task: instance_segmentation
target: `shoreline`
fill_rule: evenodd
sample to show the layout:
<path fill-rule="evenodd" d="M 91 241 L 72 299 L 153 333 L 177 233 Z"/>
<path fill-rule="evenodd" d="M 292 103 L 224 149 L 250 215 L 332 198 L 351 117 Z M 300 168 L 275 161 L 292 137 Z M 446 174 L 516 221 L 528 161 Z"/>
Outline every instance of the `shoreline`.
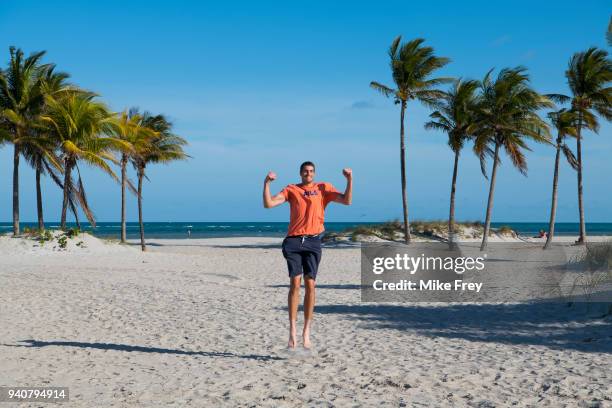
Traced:
<path fill-rule="evenodd" d="M 200 237 L 146 237 L 145 240 L 148 246 L 150 243 L 153 249 L 157 245 L 176 246 L 190 244 L 195 245 L 199 244 L 210 245 L 226 244 L 227 246 L 238 245 L 243 241 L 254 242 L 260 241 L 265 244 L 276 243 L 280 245 L 285 236 L 243 235 L 239 236 L 222 236 Z M 492 236 L 488 239 L 490 243 L 516 243 L 545 244 L 546 238 L 526 237 L 520 235 L 517 237 L 508 237 Z M 355 241 L 348 239 L 344 241 L 324 241 L 323 245 L 327 247 L 332 247 L 339 243 L 346 243 L 354 246 L 358 246 L 363 242 L 389 242 L 402 243 L 402 241 L 393 241 L 378 239 Z M 563 235 L 554 237 L 552 243 L 554 244 L 573 245 L 578 238 L 578 235 Z M 101 236 L 91 234 L 89 231 L 82 231 L 76 237 L 81 237 L 88 236 L 106 242 L 119 244 L 119 237 Z M 587 243 L 598 243 L 612 241 L 612 235 L 587 235 Z M 449 242 L 434 239 L 419 237 L 413 237 L 413 242 Z M 23 235 L 14 238 L 10 233 L 0 233 L 0 238 L 9 239 L 24 239 L 33 240 Z M 464 238 L 456 240 L 457 243 L 476 243 L 481 241 L 481 238 Z M 128 236 L 127 241 L 129 245 L 140 245 L 140 238 Z"/>
<path fill-rule="evenodd" d="M 188 238 L 188 231 L 191 231 L 191 238 L 217 238 L 232 237 L 236 238 L 263 237 L 284 237 L 288 227 L 288 222 L 222 222 L 145 222 L 145 234 L 147 239 L 179 239 Z M 521 239 L 530 239 L 538 235 L 539 230 L 548 231 L 548 222 L 493 222 L 491 225 L 493 229 L 513 230 Z M 325 223 L 327 233 L 334 234 L 347 234 L 346 230 L 354 230 L 362 228 L 375 229 L 395 222 L 357 222 L 353 221 L 341 222 L 329 222 Z M 83 230 L 88 232 L 99 238 L 106 239 L 120 238 L 120 222 L 99 222 L 97 228 L 92 230 L 88 223 L 82 223 Z M 588 222 L 587 227 L 587 237 L 612 236 L 612 222 Z M 555 237 L 566 239 L 578 234 L 578 223 L 558 222 L 555 226 Z M 443 226 L 447 222 L 442 220 L 428 221 L 413 220 L 411 224 L 413 233 L 422 225 L 432 225 Z M 139 225 L 135 222 L 127 222 L 128 239 L 139 239 Z M 5 222 L 0 224 L 0 234 L 11 234 L 12 223 Z M 21 222 L 21 229 L 37 229 L 37 222 Z M 45 222 L 47 229 L 59 229 L 59 222 Z M 478 223 L 462 222 L 457 225 L 477 225 Z M 68 223 L 69 229 L 77 226 L 73 223 Z"/>

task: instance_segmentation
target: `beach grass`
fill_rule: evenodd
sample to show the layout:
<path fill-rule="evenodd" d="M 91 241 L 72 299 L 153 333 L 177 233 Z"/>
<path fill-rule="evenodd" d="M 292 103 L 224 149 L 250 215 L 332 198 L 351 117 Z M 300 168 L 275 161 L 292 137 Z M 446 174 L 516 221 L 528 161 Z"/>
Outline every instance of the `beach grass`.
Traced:
<path fill-rule="evenodd" d="M 340 233 L 330 233 L 326 235 L 327 239 L 336 238 L 340 236 L 348 236 L 351 241 L 359 241 L 364 237 L 373 237 L 384 240 L 391 241 L 402 241 L 404 237 L 402 222 L 397 219 L 380 224 L 362 225 L 355 227 L 348 228 Z M 448 239 L 448 235 L 449 229 L 447 220 L 415 220 L 410 223 L 410 232 L 417 237 L 427 239 Z M 480 221 L 467 221 L 463 222 L 455 222 L 453 227 L 455 232 L 460 238 L 477 239 L 482 237 L 484 229 L 484 224 Z M 496 235 L 509 236 L 514 238 L 518 237 L 518 233 L 509 226 L 505 225 L 498 228 L 494 228 L 489 231 L 490 236 Z"/>

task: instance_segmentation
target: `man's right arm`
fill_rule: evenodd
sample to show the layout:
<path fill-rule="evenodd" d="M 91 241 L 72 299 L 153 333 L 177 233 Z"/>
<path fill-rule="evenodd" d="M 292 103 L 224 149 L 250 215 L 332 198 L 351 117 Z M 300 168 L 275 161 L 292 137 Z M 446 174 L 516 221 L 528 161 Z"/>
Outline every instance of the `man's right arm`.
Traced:
<path fill-rule="evenodd" d="M 282 204 L 286 201 L 285 197 L 282 192 L 272 197 L 270 193 L 270 185 L 272 181 L 276 179 L 276 174 L 273 172 L 269 172 L 265 179 L 264 183 L 263 198 L 263 202 L 264 208 L 272 208 Z"/>

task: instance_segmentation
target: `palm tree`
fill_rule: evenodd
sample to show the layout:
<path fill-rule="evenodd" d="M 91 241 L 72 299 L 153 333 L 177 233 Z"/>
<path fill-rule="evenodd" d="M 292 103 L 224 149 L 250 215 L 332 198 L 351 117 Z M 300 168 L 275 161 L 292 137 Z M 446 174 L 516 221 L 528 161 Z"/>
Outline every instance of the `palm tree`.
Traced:
<path fill-rule="evenodd" d="M 394 98 L 395 104 L 400 104 L 400 160 L 405 243 L 409 243 L 411 238 L 408 217 L 408 212 L 406 190 L 404 119 L 408 100 L 417 100 L 427 105 L 432 105 L 435 101 L 443 96 L 442 91 L 433 88 L 441 84 L 453 81 L 449 78 L 430 78 L 434 71 L 446 65 L 451 60 L 447 58 L 435 56 L 433 48 L 421 45 L 425 40 L 418 38 L 407 43 L 401 44 L 401 35 L 392 42 L 388 52 L 392 74 L 395 85 L 395 89 L 374 81 L 369 84 L 374 89 L 380 92 L 385 96 Z"/>
<path fill-rule="evenodd" d="M 48 174 L 52 177 L 57 176 L 56 172 L 60 174 L 63 170 L 61 166 L 61 161 L 55 152 L 57 146 L 55 140 L 47 136 L 45 133 L 34 130 L 33 132 L 36 136 L 36 143 L 30 143 L 22 146 L 22 153 L 27 162 L 35 169 L 35 174 L 37 209 L 38 229 L 44 231 L 44 220 L 42 200 L 41 176 Z"/>
<path fill-rule="evenodd" d="M 582 130 L 588 115 L 593 115 L 593 111 L 607 120 L 612 119 L 612 89 L 608 85 L 612 78 L 612 64 L 606 51 L 591 47 L 587 51 L 574 54 L 570 60 L 568 69 L 565 74 L 572 94 L 572 108 L 577 114 L 577 164 L 578 198 L 580 226 L 580 234 L 577 243 L 582 244 L 586 243 L 586 233 L 583 201 L 582 168 Z"/>
<path fill-rule="evenodd" d="M 96 95 L 88 92 L 76 92 L 57 98 L 47 97 L 47 109 L 42 118 L 49 126 L 49 130 L 57 138 L 64 166 L 63 200 L 61 218 L 61 228 L 66 229 L 66 214 L 69 203 L 69 197 L 73 189 L 78 191 L 77 198 L 84 212 L 91 224 L 95 227 L 95 220 L 87 202 L 82 180 L 78 166 L 78 160 L 82 160 L 101 169 L 117 181 L 119 180 L 106 161 L 117 163 L 110 151 L 113 149 L 128 148 L 128 144 L 119 139 L 102 135 L 111 133 L 112 115 L 104 104 L 95 100 Z M 74 186 L 71 178 L 73 169 L 77 169 L 78 177 L 78 187 Z"/>
<path fill-rule="evenodd" d="M 569 164 L 574 170 L 578 170 L 578 162 L 570 148 L 565 142 L 565 138 L 568 136 L 576 137 L 577 133 L 577 119 L 578 115 L 573 110 L 562 109 L 557 111 L 551 112 L 548 115 L 550 121 L 557 132 L 555 164 L 554 170 L 550 220 L 549 225 L 549 232 L 543 249 L 547 249 L 551 244 L 554 234 L 557 203 L 558 179 L 559 175 L 560 153 L 563 152 Z M 593 129 L 596 124 L 594 122 L 595 118 L 591 115 L 588 115 L 586 124 L 589 128 Z"/>
<path fill-rule="evenodd" d="M 451 187 L 449 218 L 448 224 L 449 234 L 449 241 L 452 245 L 454 241 L 455 209 L 455 203 L 456 183 L 458 171 L 458 165 L 460 153 L 466 141 L 472 136 L 471 132 L 474 125 L 476 106 L 476 97 L 475 93 L 478 87 L 478 82 L 473 80 L 464 81 L 460 79 L 455 82 L 451 90 L 445 93 L 441 100 L 435 104 L 439 108 L 429 116 L 432 120 L 425 124 L 425 129 L 435 129 L 444 132 L 448 135 L 448 144 L 454 154 L 454 163 Z"/>
<path fill-rule="evenodd" d="M 137 150 L 141 151 L 146 148 L 150 141 L 156 134 L 156 132 L 142 124 L 142 116 L 138 114 L 134 107 L 128 111 L 122 112 L 113 123 L 114 133 L 116 137 L 126 142 L 129 148 L 120 150 L 121 157 L 120 161 L 121 173 L 121 243 L 125 243 L 127 238 L 126 227 L 126 214 L 125 197 L 126 185 L 128 185 L 133 192 L 137 193 L 132 184 L 127 180 L 127 167 L 128 161 L 133 151 Z"/>
<path fill-rule="evenodd" d="M 492 78 L 492 70 L 488 72 L 480 85 L 481 92 L 475 128 L 475 140 L 474 149 L 481 161 L 481 167 L 485 175 L 484 165 L 486 157 L 491 156 L 493 160 L 484 231 L 481 250 L 486 249 L 490 227 L 494 193 L 500 151 L 503 147 L 514 166 L 526 176 L 527 168 L 526 159 L 522 150 L 529 150 L 525 139 L 529 139 L 539 142 L 548 142 L 550 138 L 548 126 L 537 114 L 538 109 L 553 106 L 552 102 L 544 96 L 539 94 L 530 87 L 526 69 L 522 67 L 501 69 L 496 79 Z"/>
<path fill-rule="evenodd" d="M 144 228 L 142 212 L 142 190 L 143 180 L 146 176 L 146 166 L 150 163 L 166 163 L 176 160 L 183 160 L 189 157 L 182 148 L 188 143 L 184 139 L 172 133 L 172 123 L 167 120 L 164 115 L 155 115 L 145 112 L 142 116 L 141 125 L 155 132 L 155 136 L 147 143 L 143 143 L 135 146 L 135 151 L 131 158 L 132 163 L 137 172 L 138 184 L 137 194 L 139 223 L 141 244 L 142 251 L 146 251 L 146 245 L 144 235 Z"/>
<path fill-rule="evenodd" d="M 57 146 L 56 140 L 51 135 L 46 132 L 46 127 L 38 123 L 32 124 L 34 140 L 23 147 L 23 154 L 25 158 L 35 170 L 36 176 L 36 186 L 37 208 L 38 227 L 40 231 L 44 230 L 44 221 L 42 199 L 41 180 L 41 176 L 48 173 L 54 181 L 59 179 L 55 171 L 62 172 L 61 161 L 55 153 Z M 53 96 L 59 95 L 64 92 L 70 92 L 72 88 L 65 82 L 69 75 L 62 72 L 55 72 L 55 65 L 48 64 L 42 75 L 42 94 Z M 72 208 L 75 208 L 73 203 L 71 203 Z M 44 112 L 44 105 L 42 109 Z"/>
<path fill-rule="evenodd" d="M 31 133 L 32 123 L 40 112 L 44 102 L 44 95 L 42 91 L 42 75 L 46 68 L 40 61 L 45 53 L 44 51 L 32 53 L 29 57 L 25 58 L 22 50 L 10 46 L 10 61 L 7 69 L 0 71 L 0 115 L 2 116 L 14 147 L 13 160 L 13 234 L 18 235 L 20 231 L 19 220 L 19 163 L 22 146 L 31 143 L 36 143 Z"/>

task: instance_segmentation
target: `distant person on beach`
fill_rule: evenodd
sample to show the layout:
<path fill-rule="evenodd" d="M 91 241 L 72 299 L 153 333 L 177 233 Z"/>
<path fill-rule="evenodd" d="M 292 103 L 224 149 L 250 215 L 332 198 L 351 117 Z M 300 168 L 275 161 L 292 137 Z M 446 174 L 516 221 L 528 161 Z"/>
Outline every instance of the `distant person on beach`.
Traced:
<path fill-rule="evenodd" d="M 537 236 L 533 237 L 536 238 L 547 238 L 547 234 L 544 230 L 540 230 Z"/>
<path fill-rule="evenodd" d="M 342 171 L 347 181 L 344 193 L 337 191 L 332 184 L 324 182 L 314 182 L 315 166 L 312 162 L 306 161 L 300 165 L 301 184 L 288 184 L 281 192 L 274 196 L 270 195 L 270 183 L 276 179 L 276 174 L 270 170 L 264 181 L 263 202 L 265 208 L 273 208 L 288 201 L 290 205 L 290 222 L 287 235 L 282 244 L 282 251 L 287 263 L 290 282 L 290 287 L 288 297 L 289 321 L 289 339 L 288 346 L 293 350 L 296 346 L 296 327 L 301 279 L 304 274 L 305 295 L 304 300 L 304 326 L 302 335 L 304 348 L 311 348 L 310 331 L 315 301 L 315 282 L 318 268 L 321 258 L 321 240 L 324 230 L 324 210 L 331 201 L 347 205 L 351 205 L 352 195 L 352 169 L 346 168 Z"/>

